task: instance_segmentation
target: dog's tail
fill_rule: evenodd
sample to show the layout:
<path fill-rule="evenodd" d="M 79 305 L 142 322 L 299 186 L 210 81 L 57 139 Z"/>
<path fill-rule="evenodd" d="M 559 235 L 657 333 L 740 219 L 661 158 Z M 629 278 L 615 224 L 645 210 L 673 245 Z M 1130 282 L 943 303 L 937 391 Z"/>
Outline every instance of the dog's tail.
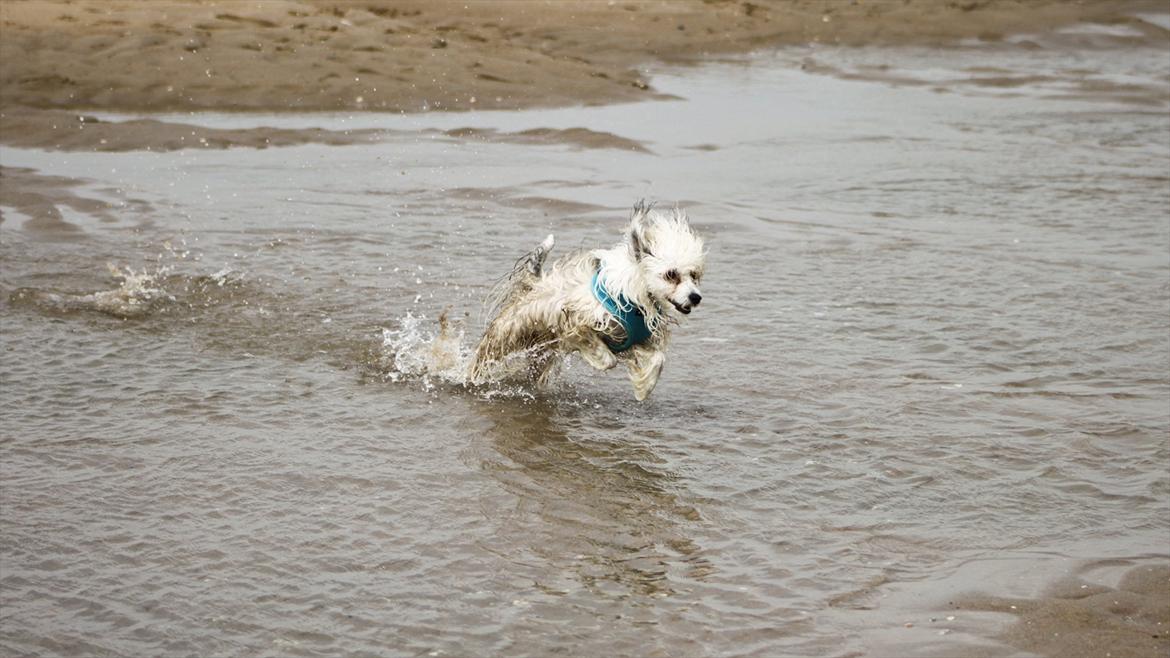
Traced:
<path fill-rule="evenodd" d="M 495 318 L 504 304 L 518 292 L 530 285 L 532 280 L 539 277 L 543 270 L 544 264 L 555 243 L 554 235 L 550 234 L 534 249 L 518 259 L 510 272 L 496 282 L 485 301 L 485 316 L 488 321 Z"/>
<path fill-rule="evenodd" d="M 549 234 L 537 247 L 524 258 L 524 260 L 527 270 L 532 274 L 538 276 L 542 270 L 544 263 L 555 244 L 555 239 L 553 234 Z"/>
<path fill-rule="evenodd" d="M 492 363 L 517 350 L 531 347 L 528 337 L 512 328 L 503 318 L 508 317 L 505 308 L 522 300 L 542 274 L 545 262 L 554 244 L 554 236 L 550 234 L 540 245 L 517 260 L 511 271 L 497 282 L 488 294 L 484 306 L 485 332 L 476 349 L 476 354 L 469 371 L 469 382 L 482 383 L 488 379 L 489 368 Z"/>

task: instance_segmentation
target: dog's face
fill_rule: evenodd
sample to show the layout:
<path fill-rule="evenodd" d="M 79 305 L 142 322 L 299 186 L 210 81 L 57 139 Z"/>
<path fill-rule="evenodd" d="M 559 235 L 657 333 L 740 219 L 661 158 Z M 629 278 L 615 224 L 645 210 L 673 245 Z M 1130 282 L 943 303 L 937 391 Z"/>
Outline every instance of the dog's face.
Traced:
<path fill-rule="evenodd" d="M 664 212 L 641 206 L 635 206 L 627 241 L 640 268 L 650 296 L 660 302 L 667 302 L 683 314 L 689 314 L 701 301 L 700 281 L 703 275 L 705 260 L 703 241 L 692 229 L 684 213 L 677 209 Z"/>

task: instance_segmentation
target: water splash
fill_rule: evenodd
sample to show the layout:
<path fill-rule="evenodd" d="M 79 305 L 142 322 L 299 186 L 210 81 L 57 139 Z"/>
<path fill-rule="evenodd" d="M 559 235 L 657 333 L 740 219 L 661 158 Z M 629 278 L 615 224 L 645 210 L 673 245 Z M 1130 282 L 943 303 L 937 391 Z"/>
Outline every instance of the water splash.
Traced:
<path fill-rule="evenodd" d="M 397 329 L 382 328 L 381 351 L 377 358 L 377 366 L 386 380 L 394 382 L 417 381 L 428 391 L 433 391 L 442 386 L 455 386 L 469 390 L 484 398 L 504 397 L 533 399 L 535 394 L 530 383 L 523 381 L 527 363 L 527 354 L 518 353 L 493 366 L 489 382 L 477 385 L 471 383 L 469 374 L 474 356 L 474 345 L 467 342 L 464 327 L 450 321 L 446 310 L 438 316 L 437 325 L 425 315 L 415 315 L 409 311 L 399 322 Z"/>
<path fill-rule="evenodd" d="M 30 303 L 46 310 L 61 312 L 91 311 L 102 313 L 123 319 L 135 319 L 144 317 L 156 310 L 176 301 L 174 297 L 163 288 L 162 281 L 170 271 L 168 267 L 161 267 L 153 272 L 145 269 L 139 272 L 127 266 L 119 267 L 111 263 L 106 266 L 119 286 L 115 289 L 88 293 L 67 293 L 28 288 L 17 289 L 12 296 L 12 301 Z"/>
<path fill-rule="evenodd" d="M 428 328 L 431 321 L 424 315 L 417 315 L 409 312 L 399 321 L 399 328 L 395 330 L 382 328 L 382 352 L 379 359 L 379 365 L 387 379 L 395 382 L 411 379 L 421 381 L 426 390 L 433 390 L 437 383 L 467 386 L 467 375 L 473 354 L 470 348 L 464 344 L 464 331 L 453 328 L 444 311 L 438 318 L 438 332 Z"/>

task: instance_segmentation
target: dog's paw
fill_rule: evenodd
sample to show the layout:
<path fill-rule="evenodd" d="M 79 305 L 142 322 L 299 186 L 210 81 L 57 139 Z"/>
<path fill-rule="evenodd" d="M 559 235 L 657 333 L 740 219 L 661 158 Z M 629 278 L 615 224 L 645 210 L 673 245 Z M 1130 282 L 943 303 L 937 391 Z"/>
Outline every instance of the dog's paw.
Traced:
<path fill-rule="evenodd" d="M 614 368 L 618 363 L 618 359 L 614 354 L 610 353 L 606 353 L 605 356 L 604 364 L 600 369 L 607 370 Z"/>
<path fill-rule="evenodd" d="M 598 362 L 593 364 L 593 368 L 597 368 L 599 370 L 612 370 L 616 364 L 618 366 L 618 357 L 614 356 L 613 352 L 607 350 L 598 355 Z"/>
<path fill-rule="evenodd" d="M 615 367 L 618 363 L 618 359 L 612 352 L 605 350 L 606 351 L 588 352 L 581 351 L 581 355 L 590 366 L 598 370 L 609 370 Z"/>
<path fill-rule="evenodd" d="M 633 386 L 635 398 L 639 402 L 645 400 L 654 389 L 658 381 L 665 362 L 665 355 L 660 352 L 655 352 L 643 361 L 630 368 L 630 379 Z"/>

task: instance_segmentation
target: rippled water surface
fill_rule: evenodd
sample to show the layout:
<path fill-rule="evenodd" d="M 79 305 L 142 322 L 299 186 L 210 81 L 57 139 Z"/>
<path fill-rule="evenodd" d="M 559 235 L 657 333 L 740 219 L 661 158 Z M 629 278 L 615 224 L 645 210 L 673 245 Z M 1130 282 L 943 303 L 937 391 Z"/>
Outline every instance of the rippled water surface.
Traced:
<path fill-rule="evenodd" d="M 61 189 L 85 201 L 60 206 L 68 231 L 43 232 L 21 211 L 6 207 L 0 230 L 2 341 L 0 404 L 0 652 L 87 655 L 886 655 L 1001 646 L 986 625 L 904 626 L 969 588 L 1002 595 L 1028 574 L 1059 573 L 1071 564 L 1163 565 L 1170 550 L 1170 117 L 1170 64 L 1161 50 L 789 51 L 659 73 L 654 85 L 681 100 L 605 107 L 465 114 L 181 116 L 202 125 L 395 129 L 385 141 L 362 145 L 124 153 L 63 153 L 4 148 L 4 166 L 74 181 Z M 623 377 L 572 363 L 551 390 L 463 387 L 458 372 L 480 328 L 483 293 L 523 253 L 552 231 L 563 250 L 616 241 L 631 204 L 643 196 L 685 206 L 711 246 L 702 306 L 678 328 L 658 390 L 638 404 Z M 495 142 L 439 132 L 462 127 L 509 131 L 579 127 L 638 141 L 648 152 L 550 142 Z"/>

